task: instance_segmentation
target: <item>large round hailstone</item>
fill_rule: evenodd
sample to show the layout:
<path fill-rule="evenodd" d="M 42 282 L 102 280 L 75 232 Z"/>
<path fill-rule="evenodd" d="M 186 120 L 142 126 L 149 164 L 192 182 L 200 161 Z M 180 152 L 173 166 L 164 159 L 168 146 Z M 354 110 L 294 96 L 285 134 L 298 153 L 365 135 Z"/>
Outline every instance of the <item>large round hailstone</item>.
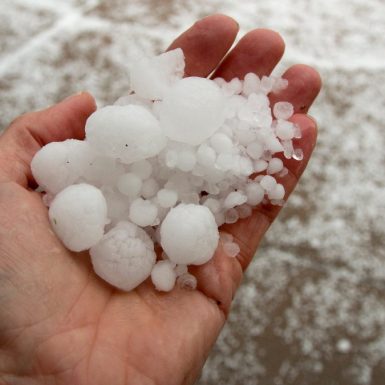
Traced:
<path fill-rule="evenodd" d="M 167 137 L 173 140 L 193 145 L 201 144 L 204 140 L 210 137 L 223 123 L 225 118 L 224 109 L 224 97 L 220 89 L 214 82 L 204 78 L 196 77 L 189 77 L 181 80 L 175 84 L 165 96 L 160 108 L 160 124 Z"/>
<path fill-rule="evenodd" d="M 35 155 L 31 163 L 31 170 L 36 182 L 46 191 L 55 194 L 77 181 L 79 177 L 84 175 L 85 171 L 96 155 L 88 142 L 73 139 L 69 139 L 61 142 L 51 142 L 40 149 Z"/>
<path fill-rule="evenodd" d="M 106 201 L 101 191 L 97 188 L 91 185 L 82 183 L 70 186 L 58 193 L 52 202 L 49 209 L 49 218 L 54 231 L 68 249 L 78 252 L 88 249 L 97 243 L 102 237 L 104 233 L 104 227 L 107 222 L 107 206 Z"/>
<path fill-rule="evenodd" d="M 170 260 L 178 264 L 186 264 L 200 265 L 205 263 L 212 258 L 218 244 L 219 234 L 216 222 L 214 217 L 210 210 L 205 206 L 190 204 L 181 204 L 171 209 L 163 221 L 160 229 L 161 245 L 168 256 Z"/>
<path fill-rule="evenodd" d="M 126 291 L 132 290 L 149 277 L 156 260 L 153 242 L 145 231 L 132 223 L 125 221 L 119 223 L 105 235 L 99 243 L 90 249 L 90 254 L 95 273 L 112 285 Z"/>
<path fill-rule="evenodd" d="M 122 163 L 128 164 L 157 155 L 166 145 L 166 138 L 161 129 L 158 121 L 150 111 L 144 107 L 136 105 L 119 106 L 115 105 L 105 107 L 97 110 L 89 117 L 86 123 L 86 138 L 94 148 L 104 155 L 116 159 L 120 159 Z"/>

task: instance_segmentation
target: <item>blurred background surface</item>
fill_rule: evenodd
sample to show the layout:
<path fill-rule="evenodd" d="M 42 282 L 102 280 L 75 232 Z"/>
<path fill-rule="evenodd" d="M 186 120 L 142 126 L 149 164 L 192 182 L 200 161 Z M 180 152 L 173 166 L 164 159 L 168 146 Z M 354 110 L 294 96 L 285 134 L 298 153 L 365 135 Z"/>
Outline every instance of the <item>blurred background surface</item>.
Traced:
<path fill-rule="evenodd" d="M 268 233 L 245 277 L 234 303 L 232 313 L 204 369 L 199 385 L 237 384 L 312 385 L 385 385 L 385 63 L 385 2 L 381 0 L 245 0 L 241 1 L 221 0 L 108 0 L 0 0 L 0 130 L 21 113 L 50 105 L 77 91 L 88 90 L 96 97 L 100 106 L 113 101 L 129 89 L 128 63 L 140 55 L 160 53 L 181 32 L 202 16 L 218 12 L 225 13 L 237 19 L 241 28 L 240 36 L 250 29 L 258 27 L 270 28 L 280 32 L 287 44 L 286 53 L 276 72 L 281 74 L 289 65 L 300 62 L 315 66 L 323 76 L 324 88 L 311 113 L 319 122 L 319 143 L 303 179 L 287 205 Z"/>

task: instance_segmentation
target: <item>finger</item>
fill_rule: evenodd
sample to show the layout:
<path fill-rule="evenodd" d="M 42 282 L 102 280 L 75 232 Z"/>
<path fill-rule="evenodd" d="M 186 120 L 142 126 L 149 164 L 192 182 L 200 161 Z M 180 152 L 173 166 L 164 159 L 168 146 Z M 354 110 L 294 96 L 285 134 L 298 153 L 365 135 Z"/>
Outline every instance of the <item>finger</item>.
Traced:
<path fill-rule="evenodd" d="M 216 301 L 218 305 L 226 315 L 229 311 L 232 300 L 243 276 L 242 272 L 246 269 L 252 259 L 263 236 L 281 209 L 281 206 L 265 205 L 261 205 L 253 210 L 253 214 L 249 217 L 238 221 L 234 224 L 227 224 L 222 226 L 221 230 L 233 235 L 235 241 L 240 247 L 240 254 L 235 258 L 228 257 L 223 251 L 220 244 L 213 258 L 205 265 L 193 267 L 189 270 L 197 277 L 198 287 L 205 295 Z M 289 171 L 288 175 L 278 180 L 278 182 L 283 184 L 286 192 L 285 199 L 286 200 L 295 187 L 300 177 L 305 169 L 315 145 L 317 133 L 316 122 L 308 116 L 301 114 L 293 116 L 292 121 L 299 125 L 301 129 L 302 135 L 301 139 L 295 140 L 294 146 L 302 149 L 304 154 L 303 160 L 299 161 L 291 160 L 285 164 Z"/>
<path fill-rule="evenodd" d="M 233 43 L 235 39 L 239 29 L 238 23 L 233 19 L 225 15 L 217 14 L 203 18 L 194 24 L 194 25 L 182 34 L 171 44 L 167 50 L 179 48 L 183 50 L 185 57 L 185 76 L 197 76 L 206 77 L 216 68 Z"/>
<path fill-rule="evenodd" d="M 258 76 L 269 75 L 277 64 L 283 55 L 285 46 L 283 40 L 279 34 L 273 31 L 264 29 L 255 29 L 244 36 L 226 57 L 214 74 L 212 78 L 219 77 L 229 80 L 235 77 L 242 79 L 248 72 L 255 72 Z"/>
<path fill-rule="evenodd" d="M 14 181 L 27 188 L 29 183 L 33 183 L 33 179 L 30 168 L 30 164 L 33 157 L 38 150 L 47 143 L 55 141 L 62 141 L 69 138 L 83 139 L 85 134 L 84 129 L 86 120 L 89 116 L 96 108 L 95 102 L 92 96 L 87 93 L 81 93 L 66 99 L 60 103 L 41 111 L 26 114 L 16 119 L 0 137 L 0 182 L 10 181 Z"/>
<path fill-rule="evenodd" d="M 319 73 L 313 68 L 306 65 L 298 64 L 291 67 L 284 73 L 282 77 L 288 80 L 288 87 L 284 90 L 277 93 L 271 93 L 269 97 L 272 106 L 279 101 L 287 101 L 293 104 L 295 113 L 306 113 L 316 98 L 321 88 L 322 82 Z"/>

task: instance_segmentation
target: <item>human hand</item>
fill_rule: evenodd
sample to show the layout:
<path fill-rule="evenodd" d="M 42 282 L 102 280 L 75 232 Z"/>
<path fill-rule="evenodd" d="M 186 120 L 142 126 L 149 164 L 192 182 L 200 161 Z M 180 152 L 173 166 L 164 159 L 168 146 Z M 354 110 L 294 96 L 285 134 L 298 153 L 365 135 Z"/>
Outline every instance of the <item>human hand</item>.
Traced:
<path fill-rule="evenodd" d="M 177 288 L 167 293 L 160 293 L 147 281 L 131 292 L 125 293 L 111 287 L 94 274 L 88 252 L 74 253 L 66 249 L 52 232 L 40 194 L 28 187 L 35 185 L 30 170 L 31 159 L 40 147 L 52 141 L 60 141 L 70 138 L 83 139 L 86 118 L 95 110 L 95 103 L 89 94 L 84 93 L 72 97 L 46 110 L 25 115 L 15 120 L 0 139 L 0 384 L 62 384 L 85 385 L 161 384 L 174 385 L 194 383 L 225 321 L 233 297 L 243 274 L 264 234 L 279 212 L 279 206 L 262 206 L 255 209 L 251 217 L 230 225 L 223 226 L 223 230 L 232 234 L 242 249 L 238 258 L 228 258 L 219 248 L 210 263 L 190 269 L 198 280 L 198 290 L 192 291 Z M 229 17 L 214 15 L 199 21 L 173 42 L 169 49 L 181 47 L 185 54 L 187 75 L 207 76 L 216 68 L 230 48 L 238 31 L 238 25 Z M 302 137 L 297 144 L 305 152 L 303 161 L 284 161 L 291 172 L 279 182 L 284 184 L 288 195 L 294 188 L 308 161 L 316 141 L 316 126 L 314 121 L 305 114 L 321 88 L 319 76 L 312 68 L 301 65 L 292 67 L 283 76 L 289 80 L 289 89 L 271 97 L 272 103 L 281 100 L 290 101 L 297 111 L 292 119 L 301 127 Z M 244 36 L 213 74 L 229 79 L 254 72 L 260 76 L 269 74 L 281 58 L 284 48 L 282 40 L 275 32 L 264 30 L 253 30 Z"/>

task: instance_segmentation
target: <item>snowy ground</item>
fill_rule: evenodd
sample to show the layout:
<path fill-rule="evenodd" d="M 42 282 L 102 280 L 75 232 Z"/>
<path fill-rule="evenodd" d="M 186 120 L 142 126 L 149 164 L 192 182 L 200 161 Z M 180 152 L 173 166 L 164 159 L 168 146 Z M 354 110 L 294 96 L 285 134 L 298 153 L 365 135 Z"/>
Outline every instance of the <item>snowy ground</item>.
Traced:
<path fill-rule="evenodd" d="M 201 16 L 215 12 L 225 12 L 239 20 L 243 32 L 255 27 L 267 27 L 279 31 L 288 43 L 285 58 L 279 70 L 298 61 L 313 65 L 322 73 L 324 88 L 311 114 L 319 120 L 320 131 L 318 147 L 300 186 L 268 234 L 247 274 L 235 301 L 230 319 L 208 361 L 199 385 L 237 384 L 313 385 L 383 385 L 385 381 L 385 161 L 385 66 L 384 62 L 385 36 L 385 2 L 381 0 L 242 0 L 181 1 L 171 0 L 0 0 L 0 128 L 22 112 L 44 107 L 80 90 L 88 90 L 96 96 L 100 105 L 111 102 L 128 89 L 127 63 L 142 52 L 149 53 L 160 52 L 180 32 Z"/>

